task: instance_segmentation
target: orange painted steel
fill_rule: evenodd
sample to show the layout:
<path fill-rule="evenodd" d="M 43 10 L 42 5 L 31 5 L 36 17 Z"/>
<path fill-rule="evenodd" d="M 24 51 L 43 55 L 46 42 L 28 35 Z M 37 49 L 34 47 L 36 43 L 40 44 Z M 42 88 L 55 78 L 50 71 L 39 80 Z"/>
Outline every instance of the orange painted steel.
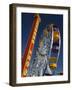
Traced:
<path fill-rule="evenodd" d="M 37 13 L 34 17 L 34 19 L 31 32 L 30 33 L 27 44 L 24 54 L 22 58 L 22 77 L 26 77 L 27 75 L 28 70 L 30 62 L 30 61 L 32 54 L 32 53 L 34 46 L 36 36 L 39 24 L 41 20 L 39 15 Z"/>

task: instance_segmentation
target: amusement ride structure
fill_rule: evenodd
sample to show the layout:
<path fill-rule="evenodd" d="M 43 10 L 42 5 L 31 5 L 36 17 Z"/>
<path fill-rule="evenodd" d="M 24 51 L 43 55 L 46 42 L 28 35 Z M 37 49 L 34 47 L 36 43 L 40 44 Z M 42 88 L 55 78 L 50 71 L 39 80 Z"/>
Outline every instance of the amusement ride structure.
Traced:
<path fill-rule="evenodd" d="M 36 14 L 34 17 L 34 19 L 31 32 L 30 33 L 27 44 L 24 54 L 22 58 L 22 77 L 31 76 L 39 76 L 48 75 L 52 75 L 52 72 L 57 68 L 57 64 L 60 52 L 61 42 L 61 37 L 60 32 L 58 27 L 53 24 L 48 25 L 48 27 L 46 27 L 43 31 L 43 35 L 41 39 L 40 40 L 38 50 L 36 52 L 36 57 L 34 61 L 34 65 L 31 65 L 33 66 L 29 69 L 30 66 L 30 63 L 31 59 L 34 46 L 36 37 L 38 30 L 39 23 L 41 22 L 41 18 L 40 18 L 39 14 Z M 30 72 L 29 74 L 29 70 L 30 70 L 31 70 Z"/>

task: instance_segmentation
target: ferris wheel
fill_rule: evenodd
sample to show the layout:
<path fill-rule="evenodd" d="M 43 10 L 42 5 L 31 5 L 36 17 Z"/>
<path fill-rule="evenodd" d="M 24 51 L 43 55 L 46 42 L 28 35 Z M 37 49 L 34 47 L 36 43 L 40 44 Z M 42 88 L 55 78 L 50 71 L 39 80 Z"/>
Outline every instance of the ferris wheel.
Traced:
<path fill-rule="evenodd" d="M 36 68 L 36 64 L 35 62 L 31 70 L 33 70 L 33 74 L 31 75 L 36 76 L 49 75 L 53 75 L 53 74 L 57 67 L 59 57 L 61 44 L 61 37 L 60 32 L 58 27 L 53 24 L 50 24 L 49 26 L 48 24 L 48 28 L 47 26 L 43 31 L 42 37 L 40 39 L 40 43 L 38 44 L 41 44 L 41 47 L 43 43 L 43 48 L 41 48 L 41 51 L 36 51 L 40 53 L 37 54 L 37 59 L 35 60 L 39 66 L 40 67 Z M 45 62 L 47 63 L 41 63 L 44 62 L 46 58 L 44 58 L 45 56 L 49 58 L 46 60 L 49 60 Z M 42 75 L 40 71 L 42 68 L 45 68 L 43 72 L 42 71 Z M 38 74 L 39 71 L 40 74 Z M 37 62 L 38 61 L 40 62 Z"/>
<path fill-rule="evenodd" d="M 50 43 L 49 47 L 50 45 L 49 52 L 49 56 L 48 54 L 49 58 L 48 56 L 49 64 L 50 68 L 53 70 L 55 70 L 57 68 L 57 64 L 59 57 L 61 44 L 61 37 L 60 32 L 58 27 L 53 24 L 49 25 L 48 29 L 50 36 L 49 40 L 50 38 Z"/>

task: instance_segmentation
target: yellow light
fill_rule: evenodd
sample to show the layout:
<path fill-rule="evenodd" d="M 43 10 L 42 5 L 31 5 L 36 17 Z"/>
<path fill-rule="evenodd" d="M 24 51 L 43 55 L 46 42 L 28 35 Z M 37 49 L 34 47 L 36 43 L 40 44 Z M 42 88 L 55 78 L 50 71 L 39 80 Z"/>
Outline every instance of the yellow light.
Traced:
<path fill-rule="evenodd" d="M 29 54 L 27 58 L 29 61 L 31 58 L 31 56 Z"/>
<path fill-rule="evenodd" d="M 57 64 L 53 63 L 54 64 L 50 64 L 50 68 L 53 69 L 55 69 L 57 66 Z"/>
<path fill-rule="evenodd" d="M 37 32 L 37 29 L 35 28 L 34 32 L 38 33 Z"/>
<path fill-rule="evenodd" d="M 33 40 L 35 40 L 35 35 L 33 35 Z"/>
<path fill-rule="evenodd" d="M 36 36 L 36 32 L 34 32 L 34 36 Z"/>
<path fill-rule="evenodd" d="M 29 66 L 29 61 L 27 59 L 25 64 L 28 68 Z"/>
<path fill-rule="evenodd" d="M 23 75 L 26 76 L 27 72 L 26 68 L 23 72 Z"/>
<path fill-rule="evenodd" d="M 54 32 L 54 37 L 53 35 L 54 41 L 57 41 L 59 38 L 59 32 L 55 31 Z"/>
<path fill-rule="evenodd" d="M 32 38 L 32 42 L 34 45 L 34 40 Z"/>

